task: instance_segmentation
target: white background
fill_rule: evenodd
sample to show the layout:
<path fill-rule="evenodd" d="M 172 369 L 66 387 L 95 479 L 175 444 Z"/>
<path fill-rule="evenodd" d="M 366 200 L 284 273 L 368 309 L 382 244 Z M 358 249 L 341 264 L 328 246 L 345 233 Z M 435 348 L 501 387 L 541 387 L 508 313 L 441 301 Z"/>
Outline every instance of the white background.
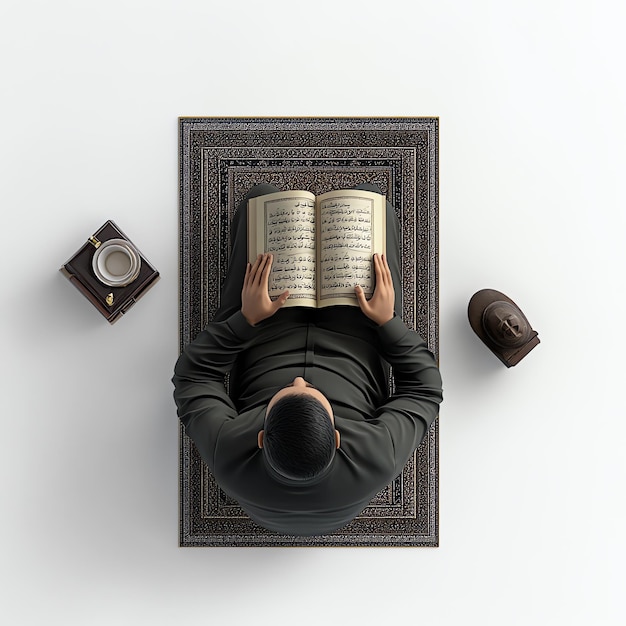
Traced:
<path fill-rule="evenodd" d="M 388 624 L 599 625 L 624 623 L 623 577 L 626 546 L 624 535 L 625 437 L 624 378 L 625 160 L 624 3 L 605 1 L 398 1 L 234 2 L 139 0 L 3 0 L 0 10 L 0 168 L 2 321 L 0 618 L 7 624 L 119 625 L 218 624 Z M 440 116 L 440 356 L 446 396 L 441 412 L 440 547 L 433 549 L 182 549 L 178 547 L 178 433 L 170 379 L 178 348 L 178 119 L 180 115 Z M 113 218 L 161 272 L 161 281 L 113 327 L 56 271 L 98 226 Z M 519 303 L 543 342 L 516 367 L 508 370 L 475 338 L 465 318 L 468 299 L 480 288 L 499 288 Z"/>

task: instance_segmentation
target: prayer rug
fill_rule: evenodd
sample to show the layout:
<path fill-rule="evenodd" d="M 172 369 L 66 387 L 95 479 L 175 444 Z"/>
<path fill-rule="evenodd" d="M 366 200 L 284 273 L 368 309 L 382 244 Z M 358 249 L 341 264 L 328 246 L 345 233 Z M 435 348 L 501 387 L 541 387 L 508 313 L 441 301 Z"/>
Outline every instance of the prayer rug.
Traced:
<path fill-rule="evenodd" d="M 401 253 L 403 320 L 424 337 L 438 358 L 438 118 L 179 118 L 180 202 L 180 345 L 181 351 L 212 318 L 220 303 L 220 286 L 225 277 L 229 255 L 229 224 L 242 197 L 255 184 L 268 183 L 282 189 L 306 189 L 316 194 L 336 189 L 350 188 L 364 182 L 377 184 L 394 206 L 401 225 Z M 399 476 L 373 499 L 368 507 L 348 525 L 329 535 L 306 537 L 286 536 L 260 528 L 220 489 L 180 425 L 180 546 L 438 546 L 438 419 L 423 442 Z"/>

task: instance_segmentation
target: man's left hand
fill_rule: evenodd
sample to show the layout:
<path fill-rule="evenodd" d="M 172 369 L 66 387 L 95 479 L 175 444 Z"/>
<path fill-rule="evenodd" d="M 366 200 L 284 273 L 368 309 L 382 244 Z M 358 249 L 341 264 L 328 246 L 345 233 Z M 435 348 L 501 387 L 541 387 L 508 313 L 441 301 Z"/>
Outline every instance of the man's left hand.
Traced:
<path fill-rule="evenodd" d="M 274 302 L 270 299 L 268 290 L 269 276 L 273 260 L 273 254 L 266 253 L 258 255 L 254 264 L 247 264 L 241 298 L 242 302 L 242 313 L 246 320 L 253 326 L 270 317 L 283 306 L 289 295 L 288 291 L 283 292 Z"/>
<path fill-rule="evenodd" d="M 374 293 L 370 301 L 366 300 L 364 292 L 360 285 L 355 286 L 355 290 L 358 303 L 363 313 L 378 325 L 383 325 L 389 321 L 394 317 L 394 310 L 395 294 L 391 272 L 385 255 L 373 254 L 373 261 L 375 272 L 376 283 Z"/>

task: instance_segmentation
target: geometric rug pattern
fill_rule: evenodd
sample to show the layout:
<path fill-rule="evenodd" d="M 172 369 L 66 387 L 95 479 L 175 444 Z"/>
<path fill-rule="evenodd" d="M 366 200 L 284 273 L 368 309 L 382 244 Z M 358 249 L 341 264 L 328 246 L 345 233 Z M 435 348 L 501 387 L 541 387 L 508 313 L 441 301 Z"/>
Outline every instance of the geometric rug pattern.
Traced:
<path fill-rule="evenodd" d="M 334 189 L 350 188 L 364 182 L 377 184 L 395 208 L 401 227 L 402 316 L 409 327 L 418 331 L 438 359 L 438 191 L 439 118 L 205 118 L 179 118 L 180 216 L 180 345 L 181 351 L 212 318 L 220 303 L 220 287 L 226 274 L 229 255 L 229 227 L 238 204 L 250 187 L 265 182 L 282 189 L 306 189 L 317 195 Z M 276 534 L 257 525 L 219 488 L 191 442 L 180 426 L 180 546 L 438 546 L 439 450 L 439 427 L 436 419 L 425 439 L 407 463 L 402 473 L 373 499 L 360 516 L 331 535 L 299 537 Z"/>

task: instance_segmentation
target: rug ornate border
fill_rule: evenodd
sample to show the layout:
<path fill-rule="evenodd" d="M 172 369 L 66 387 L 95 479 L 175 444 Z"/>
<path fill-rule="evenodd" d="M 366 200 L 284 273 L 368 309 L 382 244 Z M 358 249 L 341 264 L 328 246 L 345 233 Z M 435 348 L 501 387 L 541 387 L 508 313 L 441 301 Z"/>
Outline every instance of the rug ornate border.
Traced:
<path fill-rule="evenodd" d="M 333 189 L 352 187 L 362 182 L 376 183 L 395 207 L 401 226 L 401 253 L 403 317 L 409 327 L 418 330 L 438 357 L 438 118 L 179 118 L 180 210 L 180 347 L 181 351 L 211 319 L 219 304 L 219 291 L 226 272 L 229 253 L 229 226 L 237 205 L 250 187 L 263 181 L 284 189 L 308 189 L 316 194 Z M 293 537 L 270 532 L 253 523 L 235 502 L 221 491 L 180 425 L 180 546 L 438 546 L 438 423 L 436 419 L 428 435 L 396 480 L 378 494 L 360 516 L 334 534 L 312 537 Z"/>

